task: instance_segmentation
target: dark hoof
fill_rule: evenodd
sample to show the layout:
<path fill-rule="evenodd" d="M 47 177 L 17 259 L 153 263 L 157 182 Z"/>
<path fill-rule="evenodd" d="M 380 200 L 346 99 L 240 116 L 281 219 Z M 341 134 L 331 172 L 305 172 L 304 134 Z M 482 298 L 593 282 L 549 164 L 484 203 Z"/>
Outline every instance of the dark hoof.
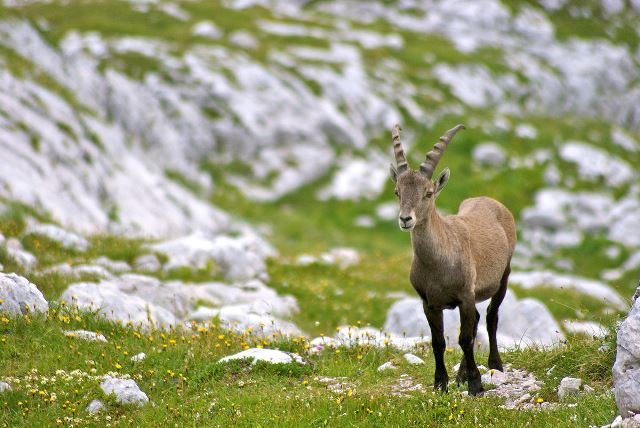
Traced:
<path fill-rule="evenodd" d="M 469 390 L 469 395 L 474 396 L 482 396 L 484 393 L 485 392 L 483 388 L 481 386 L 479 390 Z"/>
<path fill-rule="evenodd" d="M 478 379 L 471 380 L 469 381 L 468 388 L 469 395 L 474 396 L 478 396 L 482 394 L 483 394 L 484 390 L 482 386 L 480 378 L 476 378 Z"/>
<path fill-rule="evenodd" d="M 437 390 L 447 393 L 448 391 L 448 379 L 436 379 L 434 385 L 434 389 Z"/>

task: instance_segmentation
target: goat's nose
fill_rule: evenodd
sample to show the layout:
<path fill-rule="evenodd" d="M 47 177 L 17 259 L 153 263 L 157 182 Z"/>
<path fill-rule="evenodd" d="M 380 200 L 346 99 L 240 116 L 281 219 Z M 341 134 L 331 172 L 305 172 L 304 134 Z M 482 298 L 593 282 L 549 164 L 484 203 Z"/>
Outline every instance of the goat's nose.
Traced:
<path fill-rule="evenodd" d="M 399 218 L 402 222 L 406 224 L 407 223 L 408 223 L 412 220 L 412 216 L 402 217 L 401 215 Z"/>

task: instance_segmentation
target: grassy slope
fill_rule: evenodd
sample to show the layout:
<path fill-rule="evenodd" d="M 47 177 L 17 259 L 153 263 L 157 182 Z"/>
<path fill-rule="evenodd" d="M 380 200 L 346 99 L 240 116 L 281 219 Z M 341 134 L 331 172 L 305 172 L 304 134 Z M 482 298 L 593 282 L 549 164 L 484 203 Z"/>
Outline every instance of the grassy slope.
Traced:
<path fill-rule="evenodd" d="M 117 426 L 165 426 L 168 419 L 183 427 L 204 423 L 208 426 L 336 426 L 423 426 L 447 425 L 474 426 L 520 426 L 528 422 L 535 426 L 572 426 L 601 425 L 612 419 L 614 408 L 609 372 L 614 351 L 599 352 L 600 341 L 573 338 L 565 349 L 547 352 L 517 351 L 504 354 L 504 359 L 518 367 L 526 367 L 547 384 L 537 395 L 546 401 L 558 401 L 554 388 L 563 376 L 572 375 L 588 379 L 595 392 L 566 402 L 577 404 L 548 411 L 511 411 L 499 408 L 499 400 L 491 397 L 467 399 L 454 384 L 450 393 L 408 393 L 409 397 L 394 397 L 390 392 L 400 373 L 407 373 L 418 382 L 429 384 L 434 367 L 429 350 L 416 352 L 426 360 L 426 366 L 410 366 L 403 362 L 400 350 L 360 347 L 332 351 L 309 357 L 307 365 L 251 365 L 241 362 L 225 365 L 216 364 L 217 359 L 248 346 L 269 346 L 303 353 L 307 345 L 304 340 L 266 342 L 250 333 L 236 336 L 215 327 L 176 331 L 143 333 L 96 319 L 65 307 L 53 307 L 46 316 L 27 316 L 16 319 L 0 318 L 0 361 L 4 361 L 0 375 L 13 383 L 13 391 L 4 394 L 0 400 L 0 426 L 41 426 L 48 425 L 103 426 L 107 423 Z M 153 403 L 142 408 L 120 406 L 100 391 L 98 376 L 109 372 L 126 373 L 134 378 Z M 85 342 L 62 334 L 66 329 L 87 329 L 103 333 L 110 343 Z M 351 392 L 332 393 L 316 378 L 345 376 L 352 385 Z M 105 401 L 107 409 L 94 416 L 87 415 L 83 410 L 94 397 Z M 390 359 L 400 365 L 400 371 L 379 374 L 376 367 Z M 148 357 L 141 363 L 131 363 L 129 357 L 143 351 Z M 446 354 L 449 368 L 461 357 L 456 351 Z"/>

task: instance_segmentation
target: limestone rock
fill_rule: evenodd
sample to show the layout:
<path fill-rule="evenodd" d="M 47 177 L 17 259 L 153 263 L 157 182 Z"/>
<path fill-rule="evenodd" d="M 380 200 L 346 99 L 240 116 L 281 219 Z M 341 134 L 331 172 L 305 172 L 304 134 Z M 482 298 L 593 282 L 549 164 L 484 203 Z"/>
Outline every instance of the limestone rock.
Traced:
<path fill-rule="evenodd" d="M 504 164 L 507 158 L 505 151 L 497 143 L 482 143 L 474 147 L 472 154 L 473 159 L 478 165 L 485 166 L 496 167 Z"/>
<path fill-rule="evenodd" d="M 482 375 L 481 378 L 482 383 L 490 384 L 492 385 L 499 386 L 507 382 L 508 378 L 503 371 L 492 369 Z"/>
<path fill-rule="evenodd" d="M 7 391 L 11 391 L 12 389 L 9 383 L 2 381 L 0 381 L 0 393 L 6 392 Z"/>
<path fill-rule="evenodd" d="M 231 237 L 222 235 L 212 236 L 198 232 L 187 236 L 168 241 L 158 243 L 151 246 L 153 250 L 166 254 L 169 260 L 165 266 L 166 271 L 178 267 L 205 268 L 209 262 L 214 262 L 220 269 L 223 275 L 228 279 L 238 281 L 259 278 L 265 279 L 267 277 L 265 259 L 275 254 L 275 250 L 263 240 L 254 234 L 246 233 L 238 237 Z"/>
<path fill-rule="evenodd" d="M 7 274 L 5 273 L 0 273 L 0 311 L 13 316 L 23 315 L 32 312 L 46 312 L 48 309 L 48 304 L 43 295 L 34 284 L 30 282 L 25 278 L 14 273 Z"/>
<path fill-rule="evenodd" d="M 616 401 L 620 415 L 624 418 L 627 418 L 634 414 L 640 413 L 640 362 L 640 299 L 636 298 L 630 311 L 626 319 L 620 324 L 617 335 L 617 346 L 616 359 L 613 366 L 613 383 L 615 390 Z M 636 292 L 640 291 L 640 286 Z"/>
<path fill-rule="evenodd" d="M 155 254 L 146 254 L 137 257 L 133 262 L 133 266 L 135 270 L 143 272 L 157 272 L 162 268 L 162 264 L 158 258 Z"/>
<path fill-rule="evenodd" d="M 263 361 L 276 364 L 281 363 L 294 363 L 305 364 L 304 360 L 300 356 L 296 354 L 273 349 L 255 348 L 251 348 L 223 358 L 218 361 L 220 363 L 227 362 L 233 360 L 251 359 L 253 365 L 259 361 Z"/>
<path fill-rule="evenodd" d="M 31 253 L 27 251 L 23 248 L 22 243 L 18 239 L 14 238 L 8 238 L 4 244 L 7 252 L 8 256 L 16 262 L 20 266 L 27 270 L 31 270 L 36 266 L 37 262 L 37 258 Z"/>
<path fill-rule="evenodd" d="M 142 391 L 134 380 L 130 379 L 117 378 L 107 375 L 101 383 L 101 389 L 108 395 L 114 394 L 118 403 L 123 404 L 131 404 L 141 406 L 149 401 L 148 396 Z"/>
<path fill-rule="evenodd" d="M 107 340 L 104 335 L 95 332 L 84 330 L 68 330 L 63 332 L 65 336 L 90 341 L 97 341 L 107 343 Z"/>
<path fill-rule="evenodd" d="M 92 262 L 96 265 L 101 266 L 105 268 L 114 273 L 119 274 L 131 271 L 131 267 L 126 261 L 118 260 L 113 260 L 105 256 L 101 256 L 96 259 Z"/>
<path fill-rule="evenodd" d="M 93 399 L 89 404 L 86 409 L 86 412 L 90 414 L 94 414 L 98 412 L 104 408 L 104 404 L 99 400 L 97 399 Z"/>
<path fill-rule="evenodd" d="M 390 370 L 394 370 L 397 369 L 397 366 L 396 366 L 390 361 L 379 366 L 377 369 L 378 372 L 382 372 Z"/>
<path fill-rule="evenodd" d="M 569 395 L 576 394 L 580 392 L 580 388 L 582 384 L 582 380 L 578 378 L 566 377 L 562 379 L 558 388 L 558 395 L 560 400 Z"/>
<path fill-rule="evenodd" d="M 176 324 L 175 315 L 167 309 L 148 302 L 140 297 L 127 294 L 120 290 L 117 285 L 109 282 L 95 283 L 81 283 L 71 284 L 63 293 L 60 299 L 74 305 L 83 310 L 96 311 L 105 318 L 123 323 L 131 323 L 135 326 L 146 328 L 154 327 L 159 328 L 167 328 Z"/>
<path fill-rule="evenodd" d="M 26 235 L 33 235 L 42 236 L 57 243 L 64 248 L 80 252 L 85 252 L 89 247 L 89 241 L 85 238 L 75 233 L 71 232 L 53 224 L 46 224 L 32 223 L 27 228 Z"/>
<path fill-rule="evenodd" d="M 424 360 L 417 356 L 413 354 L 409 353 L 405 353 L 403 356 L 406 361 L 411 365 L 422 365 L 425 363 Z"/>

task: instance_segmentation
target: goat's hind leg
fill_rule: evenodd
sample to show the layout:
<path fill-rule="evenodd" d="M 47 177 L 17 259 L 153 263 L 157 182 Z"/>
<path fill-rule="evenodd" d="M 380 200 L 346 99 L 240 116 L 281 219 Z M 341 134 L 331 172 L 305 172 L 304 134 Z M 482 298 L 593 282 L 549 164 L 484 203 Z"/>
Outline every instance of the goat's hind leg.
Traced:
<path fill-rule="evenodd" d="M 510 272 L 510 263 L 509 263 L 502 277 L 499 290 L 492 298 L 487 310 L 487 319 L 486 317 L 490 349 L 488 363 L 490 369 L 493 369 L 503 371 L 502 361 L 501 360 L 498 349 L 496 335 L 498 323 L 498 310 L 506 294 L 508 279 Z"/>
<path fill-rule="evenodd" d="M 435 389 L 447 392 L 448 388 L 448 376 L 444 360 L 444 355 L 446 344 L 444 336 L 443 323 L 443 316 L 442 309 L 437 310 L 430 307 L 423 300 L 423 308 L 431 330 L 432 345 L 436 366 L 434 385 Z"/>
<path fill-rule="evenodd" d="M 483 392 L 481 381 L 480 373 L 475 362 L 474 355 L 474 344 L 475 340 L 474 333 L 474 328 L 476 324 L 477 317 L 476 316 L 477 312 L 475 307 L 475 303 L 472 298 L 470 302 L 463 302 L 460 306 L 461 330 L 459 340 L 459 344 L 463 351 L 466 364 L 467 373 L 468 389 L 470 395 L 477 395 Z"/>
<path fill-rule="evenodd" d="M 467 382 L 468 378 L 466 359 L 464 355 L 461 360 L 456 378 L 456 383 L 461 384 Z M 476 320 L 473 333 L 474 341 L 477 336 L 477 332 L 480 315 L 476 309 Z"/>

